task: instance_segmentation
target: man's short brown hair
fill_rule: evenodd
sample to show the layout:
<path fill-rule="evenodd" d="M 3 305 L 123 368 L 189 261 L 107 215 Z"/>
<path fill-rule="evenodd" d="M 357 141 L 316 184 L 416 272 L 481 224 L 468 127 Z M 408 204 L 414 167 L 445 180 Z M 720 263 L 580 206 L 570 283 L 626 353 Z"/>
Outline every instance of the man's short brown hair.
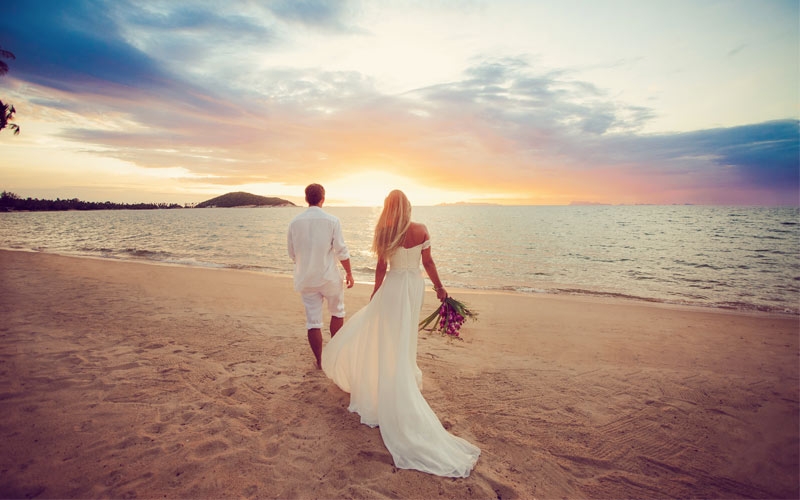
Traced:
<path fill-rule="evenodd" d="M 315 206 L 322 202 L 325 197 L 325 190 L 323 186 L 319 184 L 311 184 L 306 187 L 305 192 L 305 198 L 307 202 L 310 206 Z"/>

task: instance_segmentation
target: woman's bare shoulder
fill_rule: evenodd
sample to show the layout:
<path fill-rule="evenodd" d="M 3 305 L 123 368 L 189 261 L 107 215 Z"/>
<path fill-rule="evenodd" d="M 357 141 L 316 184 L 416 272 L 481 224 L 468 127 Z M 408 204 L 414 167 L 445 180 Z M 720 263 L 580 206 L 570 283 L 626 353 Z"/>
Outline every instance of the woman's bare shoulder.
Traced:
<path fill-rule="evenodd" d="M 412 222 L 410 227 L 408 229 L 408 235 L 411 237 L 405 240 L 413 246 L 418 245 L 431 237 L 428 234 L 428 229 L 425 225 L 418 222 Z"/>
<path fill-rule="evenodd" d="M 411 223 L 408 230 L 406 239 L 406 243 L 408 247 L 412 247 L 418 245 L 422 243 L 429 238 L 428 231 L 425 225 L 420 223 L 412 222 Z"/>
<path fill-rule="evenodd" d="M 428 232 L 427 228 L 424 224 L 415 222 L 411 222 L 410 230 L 414 231 L 414 234 L 427 236 Z"/>

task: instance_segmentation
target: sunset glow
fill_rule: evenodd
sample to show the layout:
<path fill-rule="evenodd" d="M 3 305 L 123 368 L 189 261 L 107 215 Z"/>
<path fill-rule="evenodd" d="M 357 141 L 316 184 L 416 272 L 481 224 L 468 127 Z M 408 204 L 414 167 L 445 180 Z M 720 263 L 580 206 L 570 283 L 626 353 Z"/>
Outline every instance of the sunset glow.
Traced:
<path fill-rule="evenodd" d="M 0 77 L 0 100 L 14 105 L 21 135 L 1 131 L 0 188 L 26 197 L 79 198 L 91 201 L 192 203 L 233 191 L 284 197 L 301 205 L 304 185 L 316 181 L 326 186 L 329 205 L 380 205 L 390 189 L 404 189 L 414 204 L 462 203 L 537 204 L 604 203 L 798 205 L 800 127 L 798 2 L 794 1 L 690 1 L 524 2 L 511 0 L 461 3 L 284 1 L 227 3 L 223 12 L 202 1 L 85 1 L 55 2 L 45 10 L 30 2 L 11 2 L 0 20 L 1 47 L 14 53 L 7 75 Z"/>

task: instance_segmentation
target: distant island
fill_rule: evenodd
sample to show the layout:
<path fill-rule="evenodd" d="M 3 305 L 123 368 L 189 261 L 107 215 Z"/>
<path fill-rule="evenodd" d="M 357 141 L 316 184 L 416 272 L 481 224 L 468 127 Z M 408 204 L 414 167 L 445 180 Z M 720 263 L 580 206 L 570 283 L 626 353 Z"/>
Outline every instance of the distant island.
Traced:
<path fill-rule="evenodd" d="M 77 199 L 58 199 L 53 200 L 33 198 L 23 198 L 12 192 L 3 191 L 0 197 L 0 212 L 23 211 L 33 212 L 44 211 L 57 211 L 122 210 L 143 210 L 220 207 L 256 207 L 267 206 L 271 207 L 292 206 L 297 206 L 290 201 L 274 197 L 265 197 L 243 192 L 233 192 L 203 202 L 195 205 L 187 204 L 183 206 L 175 203 L 113 203 L 109 201 L 101 202 L 90 202 Z"/>
<path fill-rule="evenodd" d="M 98 210 L 141 210 L 164 209 L 177 209 L 183 208 L 180 204 L 156 203 L 137 203 L 133 204 L 105 202 L 90 202 L 77 199 L 58 199 L 53 200 L 33 198 L 29 197 L 24 199 L 12 192 L 3 191 L 0 197 L 0 212 L 21 211 L 62 211 L 77 210 L 81 211 Z"/>
<path fill-rule="evenodd" d="M 266 197 L 244 192 L 231 192 L 197 204 L 196 203 L 195 208 L 202 208 L 221 207 L 225 208 L 238 207 L 255 207 L 268 206 L 272 207 L 297 206 L 291 201 L 275 197 Z"/>
<path fill-rule="evenodd" d="M 444 202 L 435 206 L 501 206 L 500 204 L 487 202 L 469 202 L 462 201 L 458 202 L 454 202 L 450 203 Z"/>

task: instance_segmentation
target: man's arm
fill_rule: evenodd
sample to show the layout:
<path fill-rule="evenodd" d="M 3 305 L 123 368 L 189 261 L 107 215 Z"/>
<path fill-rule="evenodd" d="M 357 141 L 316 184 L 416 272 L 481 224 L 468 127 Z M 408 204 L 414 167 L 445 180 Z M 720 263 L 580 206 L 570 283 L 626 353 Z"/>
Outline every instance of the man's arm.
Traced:
<path fill-rule="evenodd" d="M 290 227 L 287 232 L 287 251 L 289 256 L 292 260 L 294 263 L 295 259 L 295 253 L 293 245 L 291 229 L 291 227 Z"/>
<path fill-rule="evenodd" d="M 350 258 L 349 250 L 346 245 L 344 240 L 340 222 L 339 223 L 338 218 L 335 222 L 333 232 L 332 245 L 334 253 L 340 262 Z"/>
<path fill-rule="evenodd" d="M 337 218 L 334 230 L 333 241 L 333 246 L 335 255 L 342 265 L 346 273 L 346 278 L 347 288 L 352 288 L 354 284 L 354 280 L 352 274 L 350 260 L 350 255 L 342 234 L 340 223 Z"/>

